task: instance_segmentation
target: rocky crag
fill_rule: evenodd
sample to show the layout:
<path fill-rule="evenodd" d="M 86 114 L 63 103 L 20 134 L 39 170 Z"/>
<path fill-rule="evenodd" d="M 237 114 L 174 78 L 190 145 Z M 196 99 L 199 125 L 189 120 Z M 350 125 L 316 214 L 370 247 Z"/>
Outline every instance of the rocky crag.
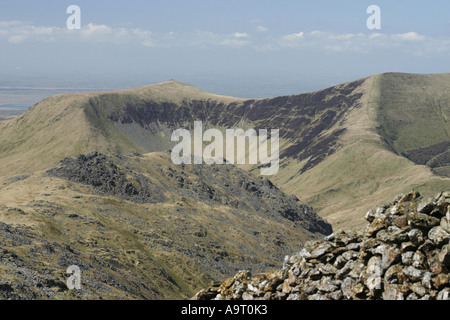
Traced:
<path fill-rule="evenodd" d="M 299 250 L 300 244 L 312 239 L 320 239 L 332 233 L 332 226 L 315 214 L 312 208 L 301 202 L 295 195 L 288 196 L 267 179 L 253 177 L 243 170 L 231 165 L 191 165 L 179 166 L 172 163 L 169 153 L 159 153 L 120 155 L 109 155 L 93 152 L 62 160 L 57 166 L 47 170 L 0 180 L 0 299 L 90 299 L 187 299 L 216 279 L 226 278 L 245 268 L 259 273 L 274 270 L 285 255 Z M 69 275 L 65 272 L 70 265 L 77 265 L 81 271 L 81 290 L 70 290 L 66 284 Z"/>
<path fill-rule="evenodd" d="M 234 276 L 197 293 L 193 299 L 203 300 L 210 299 L 251 300 L 255 299 L 274 300 L 450 300 L 449 270 L 450 266 L 450 192 L 443 192 L 431 198 L 424 198 L 417 192 L 395 196 L 393 203 L 368 211 L 365 217 L 369 224 L 363 229 L 355 231 L 337 231 L 323 240 L 307 242 L 299 253 L 286 257 L 281 270 L 252 276 L 249 271 L 240 271 Z"/>
<path fill-rule="evenodd" d="M 169 200 L 163 192 L 170 192 L 179 194 L 184 198 L 197 199 L 202 202 L 208 202 L 215 206 L 222 205 L 227 205 L 249 211 L 262 212 L 274 217 L 280 217 L 291 221 L 311 232 L 328 235 L 333 232 L 331 225 L 315 214 L 311 207 L 303 203 L 294 195 L 287 196 L 269 180 L 264 178 L 254 179 L 231 165 L 217 166 L 188 166 L 193 172 L 196 179 L 191 181 L 187 174 L 183 170 L 186 166 L 180 166 L 180 172 L 169 167 L 165 173 L 161 168 L 159 173 L 167 178 L 169 182 L 163 185 L 157 185 L 154 180 L 146 176 L 144 171 L 137 166 L 131 164 L 130 157 L 138 160 L 143 157 L 137 153 L 127 157 L 119 155 L 109 156 L 96 152 L 85 155 L 80 155 L 75 158 L 65 158 L 57 167 L 47 170 L 45 174 L 90 186 L 99 194 L 107 194 L 137 203 L 161 203 Z"/>

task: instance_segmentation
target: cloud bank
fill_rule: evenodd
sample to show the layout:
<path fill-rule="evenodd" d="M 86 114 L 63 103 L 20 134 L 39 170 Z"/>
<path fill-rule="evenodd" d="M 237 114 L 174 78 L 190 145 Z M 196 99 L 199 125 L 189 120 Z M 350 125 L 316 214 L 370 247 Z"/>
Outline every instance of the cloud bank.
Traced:
<path fill-rule="evenodd" d="M 163 33 L 139 28 L 123 27 L 116 27 L 91 23 L 82 26 L 81 30 L 69 30 L 65 28 L 53 26 L 37 26 L 30 22 L 18 21 L 0 21 L 0 42 L 5 42 L 11 45 L 19 45 L 25 42 L 83 42 L 137 45 L 148 48 L 195 47 L 199 48 L 220 47 L 240 48 L 245 47 L 266 51 L 291 49 L 304 50 L 318 50 L 332 53 L 349 52 L 365 54 L 377 50 L 396 50 L 420 56 L 424 55 L 450 53 L 450 38 L 440 38 L 423 35 L 413 31 L 399 34 L 388 34 L 380 32 L 356 33 L 336 33 L 318 30 L 308 32 L 300 31 L 287 34 L 274 34 L 267 28 L 260 25 L 255 28 L 256 37 L 250 32 L 237 31 L 227 34 L 223 34 L 202 30 L 184 31 L 180 32 L 174 31 Z"/>

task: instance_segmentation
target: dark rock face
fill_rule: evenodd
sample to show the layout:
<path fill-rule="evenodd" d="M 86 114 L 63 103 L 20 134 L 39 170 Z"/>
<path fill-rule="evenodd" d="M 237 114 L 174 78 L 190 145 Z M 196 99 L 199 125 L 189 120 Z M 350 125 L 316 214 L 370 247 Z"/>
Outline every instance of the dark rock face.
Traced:
<path fill-rule="evenodd" d="M 80 155 L 76 158 L 67 158 L 62 161 L 58 167 L 50 169 L 46 173 L 49 175 L 84 184 L 93 187 L 96 191 L 116 196 L 122 199 L 128 200 L 140 203 L 154 203 L 164 201 L 165 198 L 159 190 L 152 187 L 151 182 L 144 176 L 131 171 L 125 172 L 117 166 L 112 158 L 96 152 L 93 152 L 86 155 Z M 126 173 L 131 173 L 131 179 L 126 177 Z M 120 161 L 120 155 L 116 158 Z"/>
<path fill-rule="evenodd" d="M 264 212 L 275 217 L 281 217 L 296 223 L 301 227 L 311 232 L 327 235 L 332 232 L 332 226 L 315 214 L 312 208 L 302 203 L 294 196 L 287 197 L 284 193 L 268 180 L 263 178 L 257 179 L 251 177 L 239 169 L 231 165 L 191 165 L 185 173 L 184 166 L 172 168 L 168 167 L 160 172 L 169 181 L 161 182 L 164 187 L 159 187 L 137 167 L 130 164 L 130 158 L 126 156 L 108 156 L 94 152 L 87 155 L 80 155 L 76 158 L 68 158 L 62 161 L 60 165 L 47 171 L 46 174 L 52 176 L 87 185 L 100 193 L 112 195 L 127 200 L 139 203 L 159 203 L 167 200 L 163 193 L 165 191 L 172 191 L 180 194 L 186 198 L 209 202 L 215 205 L 229 205 L 252 212 Z"/>
<path fill-rule="evenodd" d="M 248 115 L 249 119 L 258 123 L 258 127 L 263 128 L 267 127 L 280 128 L 280 138 L 285 138 L 293 144 L 281 152 L 280 158 L 293 158 L 300 161 L 308 159 L 307 163 L 298 172 L 302 173 L 322 162 L 327 156 L 331 155 L 337 150 L 340 137 L 345 133 L 346 129 L 340 126 L 345 116 L 350 110 L 361 107 L 359 101 L 362 95 L 353 91 L 362 84 L 363 80 L 359 80 L 344 85 L 321 90 L 317 92 L 287 97 L 279 97 L 255 102 L 255 106 Z M 325 133 L 334 127 L 336 128 L 330 133 Z"/>
<path fill-rule="evenodd" d="M 253 276 L 248 271 L 241 271 L 233 277 L 197 293 L 195 299 L 226 299 L 325 300 L 450 300 L 450 284 L 449 280 L 450 260 L 450 192 L 443 192 L 432 198 L 422 198 L 416 191 L 409 194 L 397 196 L 392 203 L 367 212 L 366 219 L 370 222 L 364 230 L 347 232 L 343 231 L 332 234 L 325 240 L 314 241 L 306 243 L 302 251 L 292 256 L 286 256 L 282 270 Z"/>
<path fill-rule="evenodd" d="M 246 123 L 257 129 L 280 129 L 280 138 L 288 140 L 292 144 L 280 153 L 281 161 L 285 158 L 292 158 L 300 161 L 307 160 L 306 164 L 299 169 L 300 174 L 315 166 L 337 150 L 339 140 L 346 131 L 342 124 L 346 114 L 353 109 L 361 107 L 359 100 L 363 94 L 356 89 L 365 81 L 363 79 L 311 93 L 255 100 L 251 99 L 240 102 L 225 103 L 211 100 L 187 100 L 179 105 L 169 102 L 160 103 L 127 97 L 114 100 L 120 107 L 105 115 L 106 120 L 122 124 L 130 124 L 134 123 L 145 130 L 154 133 L 155 124 L 164 124 L 171 128 L 178 128 L 193 125 L 193 121 L 200 120 L 209 125 L 231 128 L 239 124 Z M 89 104 L 96 114 L 101 113 L 114 98 L 113 94 L 92 98 Z"/>

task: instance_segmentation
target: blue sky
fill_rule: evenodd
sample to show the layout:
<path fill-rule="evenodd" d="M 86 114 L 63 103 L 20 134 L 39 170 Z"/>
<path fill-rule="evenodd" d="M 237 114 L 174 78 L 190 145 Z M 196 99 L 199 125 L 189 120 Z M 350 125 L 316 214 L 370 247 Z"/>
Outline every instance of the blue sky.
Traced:
<path fill-rule="evenodd" d="M 201 0 L 128 1 L 118 0 L 70 0 L 0 0 L 0 85 L 7 86 L 8 79 L 29 79 L 33 85 L 50 85 L 57 81 L 62 86 L 76 85 L 91 87 L 129 87 L 163 81 L 174 78 L 216 93 L 247 97 L 260 97 L 304 92 L 378 73 L 391 71 L 419 73 L 433 73 L 450 72 L 450 2 L 441 0 L 425 1 L 404 0 L 376 1 L 353 0 L 337 1 Z M 68 31 L 66 27 L 67 7 L 74 4 L 81 8 L 81 30 Z M 368 6 L 374 4 L 381 8 L 381 30 L 369 30 L 366 25 Z"/>

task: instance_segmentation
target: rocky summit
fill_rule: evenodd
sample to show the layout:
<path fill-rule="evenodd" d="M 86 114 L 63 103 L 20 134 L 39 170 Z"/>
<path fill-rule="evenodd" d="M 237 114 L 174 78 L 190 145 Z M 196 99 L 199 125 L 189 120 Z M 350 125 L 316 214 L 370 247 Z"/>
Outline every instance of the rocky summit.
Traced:
<path fill-rule="evenodd" d="M 450 300 L 449 270 L 450 266 L 450 192 L 442 192 L 434 197 L 424 198 L 417 192 L 397 195 L 391 203 L 369 211 L 364 217 L 369 223 L 365 228 L 353 231 L 336 231 L 324 240 L 307 241 L 301 251 L 291 256 L 286 256 L 282 269 L 267 273 L 253 275 L 248 271 L 240 271 L 232 278 L 227 279 L 197 293 L 193 299 L 200 300 L 335 300 Z"/>

